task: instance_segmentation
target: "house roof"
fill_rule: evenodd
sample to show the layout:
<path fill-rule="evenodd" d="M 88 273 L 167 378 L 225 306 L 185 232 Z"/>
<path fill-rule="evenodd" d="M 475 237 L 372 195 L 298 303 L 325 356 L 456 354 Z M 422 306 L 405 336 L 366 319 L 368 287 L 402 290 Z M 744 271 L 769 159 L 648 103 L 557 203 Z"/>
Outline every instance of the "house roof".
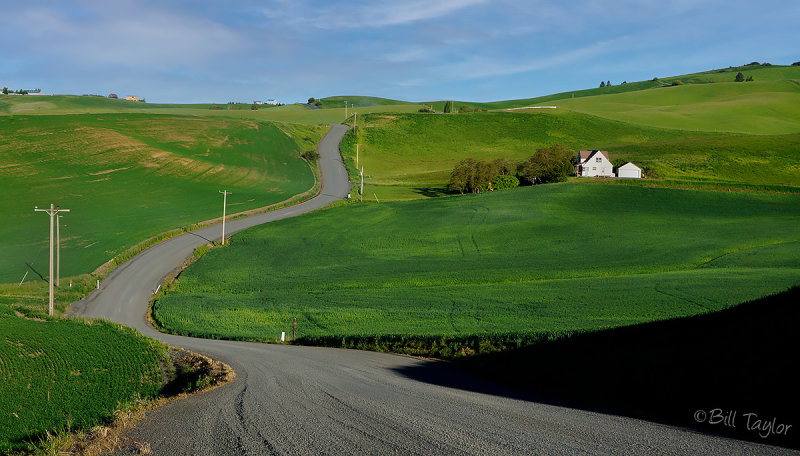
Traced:
<path fill-rule="evenodd" d="M 584 161 L 588 160 L 596 154 L 600 154 L 606 158 L 606 160 L 610 161 L 607 151 L 593 150 L 588 151 L 579 151 L 578 157 L 580 162 L 584 162 Z"/>
<path fill-rule="evenodd" d="M 631 162 L 628 161 L 618 167 L 618 168 L 629 167 L 631 166 L 637 169 L 642 170 L 639 167 Z"/>

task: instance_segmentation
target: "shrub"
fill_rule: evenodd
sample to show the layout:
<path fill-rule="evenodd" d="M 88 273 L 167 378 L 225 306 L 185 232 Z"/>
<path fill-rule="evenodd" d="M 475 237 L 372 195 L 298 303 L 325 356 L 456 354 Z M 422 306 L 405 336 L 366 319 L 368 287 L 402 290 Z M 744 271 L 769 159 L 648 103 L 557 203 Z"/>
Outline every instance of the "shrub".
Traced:
<path fill-rule="evenodd" d="M 518 178 L 514 176 L 510 175 L 502 175 L 502 174 L 495 177 L 492 181 L 491 185 L 494 190 L 502 190 L 507 189 L 514 188 L 518 187 L 520 183 Z"/>
<path fill-rule="evenodd" d="M 307 160 L 312 162 L 316 162 L 320 158 L 320 154 L 315 150 L 307 150 L 301 154 L 301 157 Z"/>

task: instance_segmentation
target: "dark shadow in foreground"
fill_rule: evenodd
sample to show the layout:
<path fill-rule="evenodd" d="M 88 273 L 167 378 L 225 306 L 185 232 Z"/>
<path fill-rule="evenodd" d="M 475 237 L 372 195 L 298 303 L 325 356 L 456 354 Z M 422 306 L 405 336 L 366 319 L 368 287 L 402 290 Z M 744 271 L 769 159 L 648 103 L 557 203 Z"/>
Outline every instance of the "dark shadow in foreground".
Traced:
<path fill-rule="evenodd" d="M 782 293 L 746 303 L 715 313 L 587 333 L 555 341 L 544 342 L 522 349 L 464 358 L 447 367 L 435 362 L 398 371 L 404 375 L 420 381 L 479 392 L 639 418 L 695 429 L 699 431 L 785 447 L 800 448 L 800 401 L 798 395 L 800 376 L 795 369 L 800 358 L 800 286 Z M 452 371 L 456 367 L 501 384 L 465 379 Z"/>
<path fill-rule="evenodd" d="M 454 193 L 443 187 L 416 187 L 412 189 L 416 193 L 426 197 L 431 197 L 431 198 L 454 195 Z"/>

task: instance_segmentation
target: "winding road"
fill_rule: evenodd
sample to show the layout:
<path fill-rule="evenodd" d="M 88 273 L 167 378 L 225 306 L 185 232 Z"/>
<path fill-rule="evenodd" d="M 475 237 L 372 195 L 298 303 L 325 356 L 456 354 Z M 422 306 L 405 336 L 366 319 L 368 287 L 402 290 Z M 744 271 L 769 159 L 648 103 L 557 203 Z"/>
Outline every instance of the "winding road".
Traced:
<path fill-rule="evenodd" d="M 450 369 L 447 364 L 388 354 L 347 350 L 198 339 L 162 334 L 148 325 L 145 316 L 152 290 L 199 246 L 219 237 L 220 229 L 216 226 L 188 233 L 153 246 L 113 271 L 93 293 L 71 307 L 70 315 L 109 319 L 134 328 L 145 335 L 175 346 L 203 353 L 227 363 L 237 372 L 237 379 L 229 385 L 149 411 L 128 437 L 149 443 L 154 455 L 169 455 L 446 454 L 502 455 L 507 454 L 644 454 L 717 454 L 721 455 L 795 453 L 791 450 L 705 435 L 693 431 L 627 418 L 543 404 Z M 351 187 L 337 147 L 348 127 L 334 124 L 319 145 L 322 186 L 318 197 L 288 208 L 228 222 L 225 227 L 231 235 L 246 228 L 318 209 L 346 196 Z"/>

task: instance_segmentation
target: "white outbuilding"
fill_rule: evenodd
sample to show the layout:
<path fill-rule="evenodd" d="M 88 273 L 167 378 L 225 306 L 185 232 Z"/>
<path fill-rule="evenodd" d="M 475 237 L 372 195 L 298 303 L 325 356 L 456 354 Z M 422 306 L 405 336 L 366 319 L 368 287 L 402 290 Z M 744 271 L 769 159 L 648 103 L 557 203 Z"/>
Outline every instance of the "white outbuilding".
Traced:
<path fill-rule="evenodd" d="M 642 172 L 641 168 L 630 162 L 627 162 L 617 168 L 617 177 L 622 178 L 642 178 Z"/>

